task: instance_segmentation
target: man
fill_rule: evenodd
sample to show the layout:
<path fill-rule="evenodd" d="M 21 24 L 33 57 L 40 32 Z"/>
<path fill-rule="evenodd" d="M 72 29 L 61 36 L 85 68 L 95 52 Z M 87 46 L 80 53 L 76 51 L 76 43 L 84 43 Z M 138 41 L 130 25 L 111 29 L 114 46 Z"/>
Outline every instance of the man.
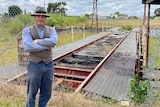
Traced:
<path fill-rule="evenodd" d="M 54 67 L 52 60 L 52 52 L 51 48 L 55 46 L 57 43 L 57 34 L 54 28 L 49 27 L 45 25 L 46 18 L 50 16 L 46 13 L 46 11 L 44 7 L 36 7 L 35 13 L 30 16 L 34 16 L 35 22 L 36 23 L 32 26 L 24 28 L 22 32 L 22 44 L 24 48 L 25 51 L 30 53 L 29 58 L 27 69 L 27 96 L 26 107 L 35 107 L 35 101 L 37 92 L 39 91 L 39 98 L 38 107 L 46 107 L 47 103 L 49 100 L 51 96 L 52 88 L 52 83 L 54 70 L 53 66 Z"/>

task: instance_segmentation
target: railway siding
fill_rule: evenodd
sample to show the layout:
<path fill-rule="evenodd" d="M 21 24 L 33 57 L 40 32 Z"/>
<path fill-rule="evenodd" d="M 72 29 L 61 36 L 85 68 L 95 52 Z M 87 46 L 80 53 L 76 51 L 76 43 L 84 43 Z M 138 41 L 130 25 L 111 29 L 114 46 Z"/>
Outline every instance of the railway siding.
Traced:
<path fill-rule="evenodd" d="M 132 76 L 133 73 L 134 75 L 136 60 L 137 59 L 136 52 L 137 48 L 136 37 L 136 32 L 140 32 L 140 28 L 134 28 L 132 31 L 126 38 L 109 58 L 101 68 L 92 80 L 82 89 L 85 93 L 86 96 L 92 98 L 100 97 L 104 97 L 116 99 L 120 101 L 121 100 L 129 100 L 128 95 L 129 87 L 130 89 L 129 83 Z"/>

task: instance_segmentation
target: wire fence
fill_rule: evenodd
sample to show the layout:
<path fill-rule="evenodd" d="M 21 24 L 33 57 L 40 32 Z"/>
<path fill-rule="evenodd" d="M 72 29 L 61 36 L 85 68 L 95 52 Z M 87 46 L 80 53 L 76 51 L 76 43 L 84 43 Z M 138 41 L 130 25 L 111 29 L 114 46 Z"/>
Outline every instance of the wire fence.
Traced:
<path fill-rule="evenodd" d="M 23 15 L 17 15 L 13 17 L 6 13 L 2 13 L 0 19 L 0 89 L 1 87 L 0 96 L 0 106 L 3 107 L 24 107 L 25 103 L 26 91 L 26 73 L 27 63 L 29 55 L 29 53 L 25 52 L 23 49 L 21 41 L 22 36 L 22 32 L 21 32 L 23 28 L 31 25 L 34 24 L 34 20 L 29 14 Z M 70 28 L 60 29 L 56 29 L 58 34 L 59 41 L 56 47 L 58 47 L 87 37 L 92 35 L 92 34 L 96 32 L 91 33 L 90 30 L 85 27 L 85 25 L 81 25 L 80 27 L 75 29 L 74 26 L 68 27 Z M 13 84 L 8 83 L 8 81 L 18 85 L 18 87 L 13 85 Z M 20 78 L 17 78 L 18 76 L 19 75 L 24 75 Z M 17 11 L 16 9 L 12 11 L 15 13 Z M 20 100 L 23 104 L 18 103 Z M 11 97 L 7 99 L 6 100 L 7 96 Z M 1 6 L 0 10 L 2 10 Z M 15 81 L 11 80 L 15 79 Z M 10 101 L 11 103 L 8 102 Z"/>
<path fill-rule="evenodd" d="M 147 107 L 151 106 L 155 106 L 156 107 L 160 105 L 156 105 L 156 100 L 158 101 L 160 97 L 158 93 L 160 92 L 159 82 L 160 78 L 159 77 L 160 75 L 159 66 L 156 65 L 157 61 L 159 61 L 160 57 L 159 59 L 160 45 L 160 33 L 159 35 L 160 29 L 158 28 L 154 28 L 150 30 L 149 37 L 153 39 L 154 39 L 154 43 L 153 40 L 150 45 L 152 45 L 149 47 L 154 49 L 150 49 L 151 53 L 149 56 L 148 60 L 147 69 L 143 70 L 144 76 L 145 78 L 149 79 L 150 83 L 150 86 L 148 90 L 148 94 L 146 100 L 142 105 L 142 106 L 146 107 L 147 105 Z"/>
<path fill-rule="evenodd" d="M 0 4 L 0 86 L 10 80 L 17 77 L 18 75 L 23 74 L 26 72 L 27 62 L 29 54 L 30 53 L 25 52 L 23 49 L 21 41 L 22 34 L 21 32 L 23 28 L 31 25 L 35 23 L 33 17 L 30 17 L 30 13 L 30 12 L 33 12 L 35 8 L 35 5 L 29 2 L 24 5 L 22 1 L 21 1 L 20 5 L 25 7 L 20 12 L 24 15 L 18 15 L 19 11 L 18 9 L 14 7 L 10 14 L 8 10 L 9 6 L 17 5 L 16 4 L 16 3 L 5 2 L 5 0 L 2 0 Z M 92 35 L 92 34 L 96 33 L 96 29 L 91 33 L 89 28 L 87 28 L 84 23 L 78 27 L 74 28 L 74 26 L 71 26 L 67 28 L 63 29 L 62 28 L 56 29 L 58 34 L 59 41 L 58 42 L 57 47 L 82 39 Z M 120 26 L 127 26 L 131 24 L 124 21 L 122 21 L 123 25 L 114 20 L 106 23 L 103 23 L 99 24 L 99 31 L 107 31 L 109 27 Z M 158 44 L 154 51 L 149 60 L 148 67 L 147 71 L 154 71 L 154 68 L 153 68 L 157 53 L 159 53 L 160 49 L 160 45 Z M 160 30 L 156 30 L 158 31 L 151 31 L 155 33 L 152 33 L 154 37 L 158 35 L 158 39 L 160 43 L 160 38 L 159 34 Z M 15 84 L 24 84 L 25 80 L 21 79 Z M 131 27 L 132 26 L 140 26 L 139 23 L 132 23 Z M 155 96 L 150 96 L 151 99 Z M 11 90 L 6 88 L 6 90 L 10 90 L 8 92 Z M 20 90 L 17 90 L 15 91 L 19 91 L 20 94 Z M 28 15 L 24 13 L 29 13 Z M 11 88 L 15 88 L 13 87 L 8 87 Z M 12 90 L 14 93 L 16 92 Z M 0 105 L 1 107 L 1 102 Z"/>

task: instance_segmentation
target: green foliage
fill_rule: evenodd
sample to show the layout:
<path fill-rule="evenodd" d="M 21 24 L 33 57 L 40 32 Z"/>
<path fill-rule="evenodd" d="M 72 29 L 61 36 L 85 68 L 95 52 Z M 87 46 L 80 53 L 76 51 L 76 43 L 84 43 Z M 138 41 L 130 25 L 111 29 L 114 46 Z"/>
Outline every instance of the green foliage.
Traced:
<path fill-rule="evenodd" d="M 33 24 L 34 24 L 34 18 L 29 15 L 31 14 L 26 14 L 28 15 L 18 15 L 16 20 L 20 20 L 25 26 L 29 26 Z"/>
<path fill-rule="evenodd" d="M 130 86 L 129 97 L 131 98 L 132 102 L 133 102 L 137 105 L 139 105 L 143 103 L 147 97 L 147 92 L 150 85 L 150 84 L 149 80 L 140 80 L 138 76 L 137 75 L 133 75 L 133 78 L 130 82 Z"/>
<path fill-rule="evenodd" d="M 80 17 L 78 18 L 79 22 L 84 22 L 88 19 L 85 17 Z"/>
<path fill-rule="evenodd" d="M 157 16 L 150 16 L 151 19 L 153 19 Z"/>
<path fill-rule="evenodd" d="M 157 51 L 156 58 L 154 62 L 153 68 L 160 68 L 160 50 L 156 47 L 158 46 L 159 48 L 158 44 L 159 46 L 159 42 L 158 38 L 150 37 L 149 40 L 149 59 L 154 53 L 155 48 L 157 48 L 156 51 Z"/>
<path fill-rule="evenodd" d="M 51 14 L 49 18 L 47 18 L 46 23 L 46 25 L 54 27 L 53 26 L 59 27 L 63 27 L 71 25 L 77 25 L 79 23 L 86 22 L 87 20 L 87 18 L 85 17 L 69 17 L 58 14 L 52 14 L 52 16 Z"/>
<path fill-rule="evenodd" d="M 5 40 L 5 36 L 0 36 L 0 42 L 6 41 Z M 0 31 L 0 35 L 3 35 L 3 32 L 1 28 Z"/>
<path fill-rule="evenodd" d="M 15 19 L 10 22 L 10 27 L 9 28 L 11 33 L 16 34 L 18 34 L 24 27 L 25 26 L 24 23 L 19 20 Z"/>
<path fill-rule="evenodd" d="M 154 12 L 155 16 L 160 16 L 160 8 L 156 8 L 158 9 L 154 9 L 156 10 Z"/>
<path fill-rule="evenodd" d="M 8 11 L 10 17 L 13 17 L 17 15 L 22 14 L 22 10 L 20 9 L 21 8 L 15 5 L 11 5 L 13 6 L 9 6 Z"/>
<path fill-rule="evenodd" d="M 14 34 L 18 34 L 24 27 L 32 25 L 34 22 L 33 16 L 32 18 L 30 15 L 18 15 L 18 16 L 14 18 L 14 19 L 10 21 L 9 26 L 9 28 L 10 32 Z"/>
<path fill-rule="evenodd" d="M 57 25 L 57 23 L 56 19 L 52 18 L 54 17 L 49 17 L 48 19 L 47 17 L 46 24 L 47 25 L 53 27 Z"/>
<path fill-rule="evenodd" d="M 110 104 L 115 104 L 117 102 L 116 99 L 103 98 L 99 100 L 100 102 Z"/>
<path fill-rule="evenodd" d="M 136 16 L 130 16 L 129 19 L 138 19 L 138 17 Z"/>
<path fill-rule="evenodd" d="M 113 14 L 117 14 L 119 17 L 120 13 L 119 11 L 118 11 Z"/>
<path fill-rule="evenodd" d="M 8 13 L 4 13 L 4 17 L 9 17 L 9 14 Z"/>
<path fill-rule="evenodd" d="M 67 8 L 66 10 L 65 6 L 67 5 L 66 2 L 57 2 L 53 3 L 48 3 L 47 12 L 50 13 L 58 13 L 62 15 L 66 15 Z"/>
<path fill-rule="evenodd" d="M 90 15 L 89 14 L 85 14 L 84 16 L 89 19 Z"/>
<path fill-rule="evenodd" d="M 10 99 L 1 99 L 0 102 L 1 107 L 22 107 L 26 104 L 25 103 L 24 99 L 17 98 L 13 99 L 12 100 Z"/>
<path fill-rule="evenodd" d="M 120 29 L 123 30 L 127 31 L 132 30 L 132 26 L 128 25 L 126 26 L 124 26 Z"/>

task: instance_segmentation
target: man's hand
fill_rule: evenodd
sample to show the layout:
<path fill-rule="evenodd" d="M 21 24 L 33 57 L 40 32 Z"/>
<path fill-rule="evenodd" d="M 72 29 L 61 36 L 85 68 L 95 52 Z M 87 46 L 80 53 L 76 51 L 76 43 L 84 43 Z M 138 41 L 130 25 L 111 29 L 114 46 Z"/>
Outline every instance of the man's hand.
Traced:
<path fill-rule="evenodd" d="M 36 39 L 32 41 L 34 42 L 33 43 L 37 44 L 38 41 Z M 51 47 L 46 47 L 46 50 L 51 50 Z"/>
<path fill-rule="evenodd" d="M 37 44 L 37 40 L 35 40 L 37 39 L 33 40 L 33 43 Z"/>

